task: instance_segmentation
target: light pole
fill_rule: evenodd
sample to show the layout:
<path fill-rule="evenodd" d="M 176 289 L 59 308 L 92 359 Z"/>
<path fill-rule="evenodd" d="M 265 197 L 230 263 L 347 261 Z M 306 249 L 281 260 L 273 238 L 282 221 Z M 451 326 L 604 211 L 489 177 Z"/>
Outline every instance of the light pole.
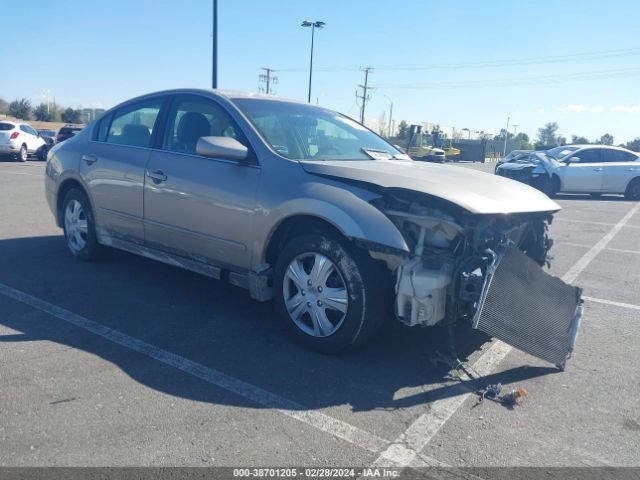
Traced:
<path fill-rule="evenodd" d="M 508 132 L 510 117 L 507 117 L 507 123 L 505 131 L 504 145 L 503 150 L 503 157 L 506 156 L 506 148 L 507 142 Z"/>
<path fill-rule="evenodd" d="M 322 21 L 315 21 L 313 22 L 304 20 L 300 26 L 307 27 L 311 27 L 311 33 L 312 31 L 311 40 L 310 65 L 309 72 L 308 100 L 308 103 L 311 103 L 311 91 L 312 79 L 313 61 L 314 39 L 314 34 L 315 28 L 323 28 L 326 23 Z"/>
<path fill-rule="evenodd" d="M 388 134 L 388 138 L 391 138 L 392 134 L 392 122 L 393 106 L 393 102 L 388 96 L 383 94 L 383 95 L 390 103 L 389 119 Z"/>
<path fill-rule="evenodd" d="M 212 40 L 212 88 L 215 89 L 217 88 L 217 28 L 217 0 L 213 0 L 213 12 L 212 21 L 213 25 Z"/>

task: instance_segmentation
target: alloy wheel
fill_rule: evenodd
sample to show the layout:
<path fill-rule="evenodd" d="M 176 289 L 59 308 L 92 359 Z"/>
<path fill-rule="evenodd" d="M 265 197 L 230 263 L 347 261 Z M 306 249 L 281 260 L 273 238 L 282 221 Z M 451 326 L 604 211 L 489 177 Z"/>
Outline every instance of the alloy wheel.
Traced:
<path fill-rule="evenodd" d="M 80 202 L 74 199 L 73 199 L 66 205 L 64 220 L 67 239 L 70 248 L 76 252 L 80 251 L 85 247 L 87 242 L 88 228 L 87 216 Z"/>

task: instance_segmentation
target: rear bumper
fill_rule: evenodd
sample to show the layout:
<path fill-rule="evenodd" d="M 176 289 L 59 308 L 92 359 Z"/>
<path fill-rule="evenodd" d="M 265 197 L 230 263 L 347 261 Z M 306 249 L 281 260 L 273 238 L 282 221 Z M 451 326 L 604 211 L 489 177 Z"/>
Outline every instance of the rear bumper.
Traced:
<path fill-rule="evenodd" d="M 13 154 L 18 152 L 21 146 L 16 144 L 10 143 L 7 144 L 0 144 L 0 154 Z"/>

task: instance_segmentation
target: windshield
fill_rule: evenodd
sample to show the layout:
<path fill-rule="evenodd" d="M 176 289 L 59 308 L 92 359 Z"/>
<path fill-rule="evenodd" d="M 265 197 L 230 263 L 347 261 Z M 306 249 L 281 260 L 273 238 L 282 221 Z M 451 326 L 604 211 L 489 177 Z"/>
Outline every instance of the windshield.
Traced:
<path fill-rule="evenodd" d="M 546 151 L 545 154 L 548 156 L 557 160 L 559 160 L 565 157 L 575 151 L 579 149 L 579 147 L 569 146 L 559 146 Z"/>
<path fill-rule="evenodd" d="M 358 123 L 340 114 L 314 106 L 261 99 L 237 99 L 233 102 L 245 113 L 273 149 L 284 157 L 296 160 L 363 160 L 396 158 L 404 155 L 380 137 Z"/>

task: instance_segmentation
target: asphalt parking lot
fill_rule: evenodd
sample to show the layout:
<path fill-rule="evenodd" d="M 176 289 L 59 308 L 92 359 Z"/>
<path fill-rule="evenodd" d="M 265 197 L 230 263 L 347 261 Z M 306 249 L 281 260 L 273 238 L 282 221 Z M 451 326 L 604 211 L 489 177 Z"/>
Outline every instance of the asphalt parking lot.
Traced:
<path fill-rule="evenodd" d="M 43 196 L 43 163 L 0 161 L 0 466 L 72 466 L 137 465 L 180 466 L 365 466 L 369 465 L 534 466 L 640 466 L 640 370 L 640 204 L 614 197 L 564 196 L 557 201 L 563 206 L 550 230 L 555 243 L 551 272 L 585 288 L 585 315 L 574 355 L 563 372 L 537 359 L 478 334 L 457 331 L 460 355 L 483 377 L 469 384 L 448 377 L 447 367 L 434 361 L 434 352 L 444 339 L 440 330 L 408 329 L 392 321 L 368 347 L 347 355 L 328 357 L 304 350 L 286 335 L 271 305 L 252 301 L 245 291 L 196 274 L 121 252 L 114 252 L 98 263 L 81 263 L 70 256 Z M 528 390 L 522 405 L 509 409 L 491 401 L 476 405 L 475 387 L 496 382 Z M 467 164 L 453 167 L 492 170 L 492 164 Z"/>

